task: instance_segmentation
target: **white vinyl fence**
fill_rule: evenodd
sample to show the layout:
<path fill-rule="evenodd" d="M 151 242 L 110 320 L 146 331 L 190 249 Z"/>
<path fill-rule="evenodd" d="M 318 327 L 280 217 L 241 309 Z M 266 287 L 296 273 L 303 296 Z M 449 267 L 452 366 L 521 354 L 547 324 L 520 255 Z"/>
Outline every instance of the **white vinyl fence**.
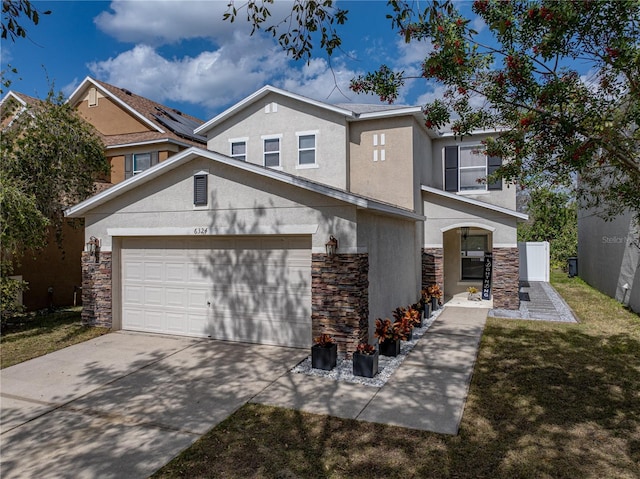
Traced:
<path fill-rule="evenodd" d="M 550 253 L 549 242 L 518 242 L 520 264 L 519 281 L 541 281 L 548 282 L 550 269 Z"/>

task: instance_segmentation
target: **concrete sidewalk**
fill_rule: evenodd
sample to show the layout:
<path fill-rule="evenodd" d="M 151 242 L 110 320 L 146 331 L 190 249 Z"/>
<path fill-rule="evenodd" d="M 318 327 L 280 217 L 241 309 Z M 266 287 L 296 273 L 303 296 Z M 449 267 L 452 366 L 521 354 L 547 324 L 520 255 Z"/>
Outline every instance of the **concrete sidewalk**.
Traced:
<path fill-rule="evenodd" d="M 488 312 L 487 308 L 470 308 L 446 307 L 386 384 L 381 389 L 289 372 L 280 378 L 255 397 L 252 402 L 302 410 L 308 412 L 389 424 L 447 434 L 457 434 L 464 407 L 482 333 Z"/>

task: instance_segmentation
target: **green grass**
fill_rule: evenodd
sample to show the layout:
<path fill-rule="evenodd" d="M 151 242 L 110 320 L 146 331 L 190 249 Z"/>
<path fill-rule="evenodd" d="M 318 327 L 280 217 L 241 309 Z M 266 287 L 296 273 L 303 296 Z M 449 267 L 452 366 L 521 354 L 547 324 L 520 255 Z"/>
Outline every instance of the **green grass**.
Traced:
<path fill-rule="evenodd" d="M 93 338 L 107 333 L 109 330 L 105 328 L 90 327 L 81 325 L 81 308 L 71 308 L 67 310 L 56 311 L 48 314 L 28 314 L 14 320 L 3 322 L 0 338 L 0 368 L 8 367 L 19 363 Z"/>
<path fill-rule="evenodd" d="M 153 477 L 290 478 L 597 478 L 640 478 L 640 317 L 577 279 L 555 271 L 551 281 L 582 321 L 578 325 L 490 318 L 485 329 L 459 435 L 449 436 L 253 404 L 246 405 L 157 472 Z"/>

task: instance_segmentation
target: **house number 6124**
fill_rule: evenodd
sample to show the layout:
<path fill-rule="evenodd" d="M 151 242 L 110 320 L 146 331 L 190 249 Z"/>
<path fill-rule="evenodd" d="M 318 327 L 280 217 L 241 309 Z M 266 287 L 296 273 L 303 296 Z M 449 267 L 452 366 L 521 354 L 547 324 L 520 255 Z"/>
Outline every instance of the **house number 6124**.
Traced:
<path fill-rule="evenodd" d="M 198 227 L 194 228 L 194 234 L 197 235 L 206 235 L 208 232 L 208 228 L 206 227 Z"/>

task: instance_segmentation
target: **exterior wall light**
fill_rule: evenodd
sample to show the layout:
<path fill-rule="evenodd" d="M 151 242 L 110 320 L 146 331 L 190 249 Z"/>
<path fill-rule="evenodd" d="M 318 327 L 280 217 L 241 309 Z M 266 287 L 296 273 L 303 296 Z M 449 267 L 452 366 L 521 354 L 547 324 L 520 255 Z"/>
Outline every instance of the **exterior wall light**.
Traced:
<path fill-rule="evenodd" d="M 336 252 L 338 248 L 338 240 L 332 235 L 330 235 L 329 241 L 325 244 L 326 252 L 327 255 L 331 257 L 335 256 Z"/>
<path fill-rule="evenodd" d="M 100 249 L 100 239 L 96 238 L 95 236 L 91 236 L 89 240 L 86 244 L 86 250 L 90 255 L 96 262 Z"/>

